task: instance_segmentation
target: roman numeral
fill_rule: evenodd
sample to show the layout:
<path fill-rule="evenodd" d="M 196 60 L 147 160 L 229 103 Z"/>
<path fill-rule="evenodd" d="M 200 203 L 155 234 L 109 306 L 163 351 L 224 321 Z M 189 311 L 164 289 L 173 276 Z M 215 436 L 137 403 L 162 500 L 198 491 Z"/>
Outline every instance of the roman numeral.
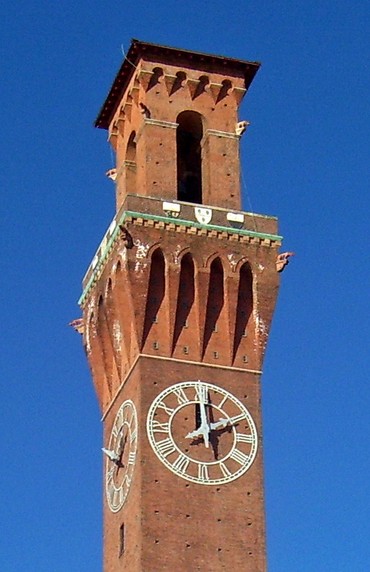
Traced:
<path fill-rule="evenodd" d="M 228 398 L 228 397 L 226 394 L 218 405 L 218 406 L 221 410 L 223 406 L 224 405 Z"/>
<path fill-rule="evenodd" d="M 113 493 L 112 504 L 116 507 L 118 506 L 119 502 L 119 490 L 115 489 L 114 489 Z"/>
<path fill-rule="evenodd" d="M 154 419 L 152 423 L 152 428 L 153 432 L 160 433 L 168 433 L 169 431 L 169 424 L 168 422 L 162 423 Z"/>
<path fill-rule="evenodd" d="M 206 464 L 200 464 L 198 467 L 198 479 L 205 481 L 209 481 L 208 468 Z"/>
<path fill-rule="evenodd" d="M 251 443 L 249 444 L 254 443 L 255 439 L 253 435 L 248 435 L 244 434 L 236 433 L 236 442 Z"/>
<path fill-rule="evenodd" d="M 136 457 L 136 452 L 130 452 L 128 458 L 128 463 L 129 465 L 133 465 L 135 463 Z"/>
<path fill-rule="evenodd" d="M 179 404 L 181 405 L 186 403 L 190 401 L 189 400 L 184 391 L 182 388 L 175 388 L 173 391 L 177 398 Z"/>
<path fill-rule="evenodd" d="M 174 409 L 169 407 L 163 402 L 162 401 L 158 403 L 157 407 L 164 410 L 170 417 L 174 411 Z"/>
<path fill-rule="evenodd" d="M 131 444 L 136 440 L 137 436 L 137 429 L 135 429 L 131 432 L 130 439 L 130 444 Z"/>
<path fill-rule="evenodd" d="M 185 473 L 186 470 L 190 462 L 185 455 L 181 454 L 177 457 L 177 458 L 172 465 L 173 469 L 180 472 L 181 473 Z"/>
<path fill-rule="evenodd" d="M 220 462 L 219 465 L 221 471 L 224 477 L 228 477 L 232 474 L 229 469 L 228 469 L 224 463 Z"/>
<path fill-rule="evenodd" d="M 243 413 L 240 414 L 230 418 L 228 422 L 232 424 L 235 424 L 246 419 L 245 414 Z"/>
<path fill-rule="evenodd" d="M 209 400 L 208 395 L 208 391 L 207 387 L 203 384 L 199 382 L 196 386 L 196 400 L 207 405 Z"/>
<path fill-rule="evenodd" d="M 124 497 L 124 491 L 122 487 L 119 490 L 119 504 L 121 505 L 123 503 Z"/>
<path fill-rule="evenodd" d="M 112 497 L 112 496 L 114 489 L 114 485 L 113 480 L 112 480 L 107 483 L 107 485 L 108 493 L 110 497 L 111 499 Z"/>
<path fill-rule="evenodd" d="M 246 464 L 249 460 L 249 456 L 243 453 L 237 449 L 234 449 L 230 457 L 241 465 L 242 465 Z"/>
<path fill-rule="evenodd" d="M 107 483 L 109 484 L 113 481 L 113 477 L 115 469 L 115 467 L 112 467 L 108 470 L 107 475 Z"/>
<path fill-rule="evenodd" d="M 113 434 L 114 438 L 118 438 L 117 437 L 120 431 L 120 424 L 119 426 L 117 419 L 112 429 L 112 436 Z"/>
<path fill-rule="evenodd" d="M 156 443 L 156 446 L 159 452 L 162 456 L 166 457 L 175 451 L 175 448 L 170 438 L 167 438 L 167 439 L 160 441 Z"/>

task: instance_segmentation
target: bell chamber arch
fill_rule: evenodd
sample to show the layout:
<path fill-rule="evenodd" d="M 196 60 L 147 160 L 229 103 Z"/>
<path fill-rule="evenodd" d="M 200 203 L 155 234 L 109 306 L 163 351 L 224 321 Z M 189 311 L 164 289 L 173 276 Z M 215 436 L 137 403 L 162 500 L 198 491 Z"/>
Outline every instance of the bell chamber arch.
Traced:
<path fill-rule="evenodd" d="M 199 204 L 202 204 L 202 162 L 201 143 L 203 135 L 203 121 L 202 117 L 199 113 L 192 111 L 183 111 L 178 115 L 177 120 L 178 125 L 176 135 L 177 169 L 177 199 L 183 201 Z"/>

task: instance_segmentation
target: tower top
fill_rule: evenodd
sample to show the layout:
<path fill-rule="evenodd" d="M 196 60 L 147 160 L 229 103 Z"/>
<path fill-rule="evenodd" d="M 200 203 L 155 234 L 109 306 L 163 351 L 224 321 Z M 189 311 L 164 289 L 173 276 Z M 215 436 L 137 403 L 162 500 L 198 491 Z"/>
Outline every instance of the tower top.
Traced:
<path fill-rule="evenodd" d="M 140 59 L 152 61 L 163 64 L 170 64 L 192 69 L 196 68 L 202 71 L 223 74 L 240 78 L 244 78 L 245 90 L 249 88 L 261 64 L 257 62 L 253 62 L 187 50 L 164 46 L 133 39 L 127 54 L 120 68 L 107 97 L 95 121 L 95 126 L 102 129 L 108 129 L 113 116 L 132 77 Z"/>

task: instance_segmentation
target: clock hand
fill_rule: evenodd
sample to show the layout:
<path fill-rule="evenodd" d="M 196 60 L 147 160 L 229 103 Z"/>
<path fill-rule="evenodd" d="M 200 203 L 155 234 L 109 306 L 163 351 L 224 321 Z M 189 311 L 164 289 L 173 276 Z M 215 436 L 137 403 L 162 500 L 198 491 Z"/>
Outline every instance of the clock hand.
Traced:
<path fill-rule="evenodd" d="M 121 458 L 127 442 L 127 434 L 124 436 L 124 438 L 122 434 L 119 442 L 118 453 L 117 453 L 119 456 Z"/>
<path fill-rule="evenodd" d="M 117 464 L 117 466 L 120 461 L 120 455 L 118 455 L 115 451 L 104 448 L 102 448 L 103 453 L 112 461 L 116 464 Z"/>
<path fill-rule="evenodd" d="M 199 436 L 203 436 L 203 438 L 206 431 L 208 436 L 209 431 L 208 425 L 206 426 L 202 425 L 192 432 L 188 433 L 185 438 L 194 438 Z"/>
<path fill-rule="evenodd" d="M 208 421 L 205 407 L 205 403 L 201 400 L 200 404 L 201 424 L 200 429 L 201 427 L 205 446 L 207 449 L 209 446 L 209 435 L 210 427 Z"/>
<path fill-rule="evenodd" d="M 199 388 L 199 392 L 197 391 L 199 398 L 200 413 L 201 421 L 201 425 L 195 431 L 188 433 L 185 438 L 194 438 L 202 435 L 204 441 L 205 447 L 208 448 L 209 446 L 209 439 L 210 427 L 207 415 L 206 409 L 206 405 L 208 405 L 208 400 L 206 388 L 200 384 Z"/>
<path fill-rule="evenodd" d="M 204 443 L 207 449 L 209 446 L 209 429 L 210 431 L 208 424 L 206 425 L 202 425 L 197 429 L 194 431 L 187 434 L 185 438 L 190 438 L 192 439 L 201 436 L 203 437 Z"/>
<path fill-rule="evenodd" d="M 188 433 L 185 438 L 194 438 L 202 435 L 204 441 L 205 447 L 208 448 L 209 446 L 209 437 L 210 427 L 208 422 L 204 403 L 200 402 L 201 422 L 200 427 L 192 432 Z"/>
<path fill-rule="evenodd" d="M 210 430 L 215 430 L 217 429 L 226 427 L 228 424 L 233 425 L 241 421 L 245 417 L 242 415 L 237 415 L 237 416 L 229 418 L 220 418 L 218 422 L 212 423 L 210 425 Z"/>

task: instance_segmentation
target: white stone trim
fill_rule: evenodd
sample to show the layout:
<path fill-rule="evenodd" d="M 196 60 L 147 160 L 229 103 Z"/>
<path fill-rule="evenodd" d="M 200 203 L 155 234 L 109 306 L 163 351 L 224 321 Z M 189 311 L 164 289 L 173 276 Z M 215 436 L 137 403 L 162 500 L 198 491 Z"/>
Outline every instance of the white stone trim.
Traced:
<path fill-rule="evenodd" d="M 228 212 L 226 216 L 227 220 L 238 223 L 244 223 L 244 215 L 240 213 Z"/>
<path fill-rule="evenodd" d="M 148 118 L 144 118 L 144 124 L 154 125 L 163 127 L 168 128 L 176 129 L 177 128 L 179 124 L 174 122 L 165 121 L 157 119 Z"/>
<path fill-rule="evenodd" d="M 207 129 L 203 137 L 202 143 L 204 143 L 209 136 L 216 136 L 222 138 L 228 138 L 233 139 L 238 141 L 241 138 L 234 132 L 228 132 L 212 129 Z"/>

